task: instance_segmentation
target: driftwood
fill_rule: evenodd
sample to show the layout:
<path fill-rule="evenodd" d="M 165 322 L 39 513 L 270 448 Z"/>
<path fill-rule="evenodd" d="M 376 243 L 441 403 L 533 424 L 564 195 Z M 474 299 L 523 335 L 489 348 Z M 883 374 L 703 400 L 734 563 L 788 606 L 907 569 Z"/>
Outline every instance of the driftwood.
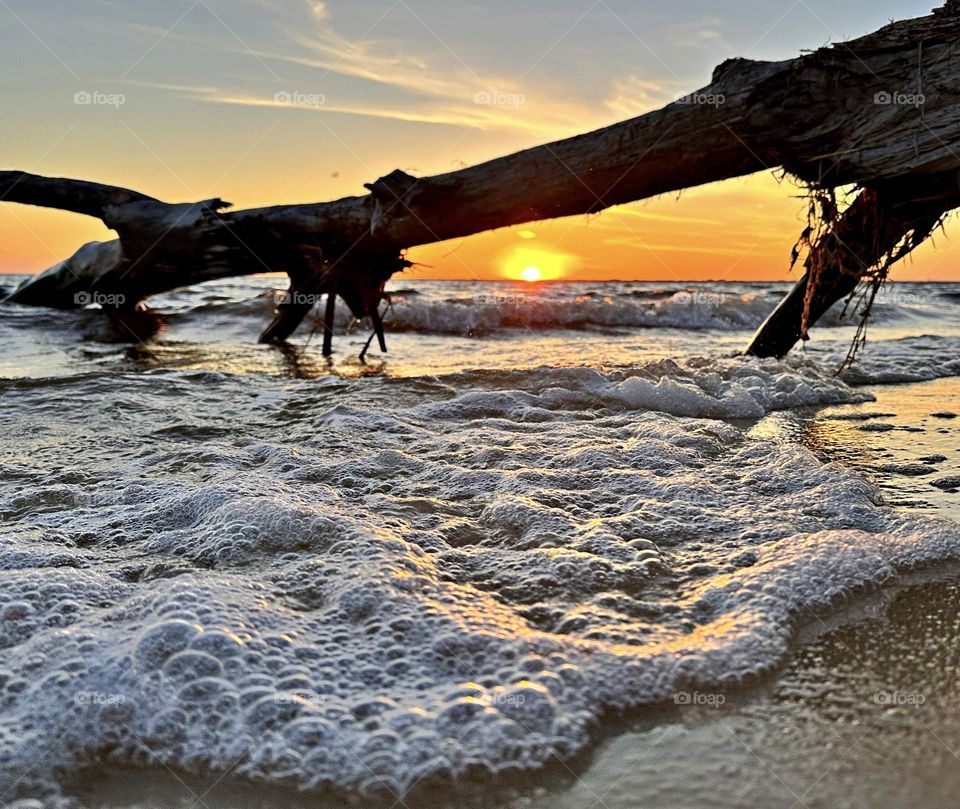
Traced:
<path fill-rule="evenodd" d="M 945 212 L 960 205 L 960 190 L 946 187 L 929 199 L 914 199 L 908 196 L 916 190 L 910 183 L 900 192 L 894 187 L 885 187 L 882 192 L 866 188 L 811 247 L 805 259 L 805 274 L 758 330 L 747 350 L 748 354 L 764 357 L 786 355 L 799 340 L 807 338 L 808 328 L 839 301 L 852 298 L 863 278 L 870 277 L 880 283 L 886 280 L 889 267 L 922 243 L 941 221 Z M 867 295 L 863 310 L 865 319 L 877 290 L 875 286 Z M 858 346 L 856 342 L 851 350 L 850 360 Z M 951 178 L 950 186 L 957 182 Z"/>
<path fill-rule="evenodd" d="M 13 171 L 0 172 L 0 200 L 57 208 L 98 217 L 119 235 L 114 241 L 84 245 L 76 254 L 20 286 L 7 301 L 69 309 L 92 302 L 129 310 L 153 294 L 217 278 L 283 270 L 290 276 L 290 292 L 260 339 L 286 341 L 321 296 L 328 296 L 324 348 L 329 353 L 335 296 L 343 299 L 357 318 L 370 317 L 383 349 L 383 329 L 378 310 L 386 280 L 409 265 L 402 252 L 410 247 L 536 220 L 597 212 L 612 206 L 779 166 L 818 194 L 851 184 L 860 189 L 859 196 L 843 214 L 825 214 L 805 261 L 807 276 L 760 330 L 748 351 L 764 356 L 785 354 L 830 304 L 853 291 L 862 276 L 874 273 L 920 243 L 943 214 L 960 204 L 960 63 L 955 49 L 960 38 L 960 0 L 952 0 L 928 16 L 892 24 L 868 36 L 782 62 L 729 60 L 718 67 L 709 86 L 657 111 L 586 134 L 533 148 L 451 173 L 417 179 L 398 170 L 367 185 L 368 194 L 325 203 L 279 206 L 230 212 L 221 199 L 173 205 L 130 190 L 69 179 L 54 179 Z"/>

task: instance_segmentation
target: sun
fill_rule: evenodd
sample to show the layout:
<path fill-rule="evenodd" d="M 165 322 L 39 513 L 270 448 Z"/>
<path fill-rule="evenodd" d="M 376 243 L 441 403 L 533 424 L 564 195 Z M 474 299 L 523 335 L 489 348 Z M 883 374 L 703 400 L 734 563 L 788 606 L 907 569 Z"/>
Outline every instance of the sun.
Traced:
<path fill-rule="evenodd" d="M 502 276 L 508 280 L 532 283 L 553 281 L 564 278 L 570 269 L 576 262 L 576 256 L 550 249 L 541 249 L 518 245 L 501 255 L 498 260 Z"/>

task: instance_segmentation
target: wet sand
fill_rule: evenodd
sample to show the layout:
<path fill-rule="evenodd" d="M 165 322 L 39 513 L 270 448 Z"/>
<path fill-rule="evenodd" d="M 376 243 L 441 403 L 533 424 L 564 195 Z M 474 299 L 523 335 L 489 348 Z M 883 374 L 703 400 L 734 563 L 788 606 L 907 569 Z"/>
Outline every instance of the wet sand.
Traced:
<path fill-rule="evenodd" d="M 888 505 L 960 523 L 960 380 L 952 377 L 920 383 L 870 387 L 876 402 L 814 409 L 773 412 L 748 430 L 751 436 L 801 444 L 824 461 L 838 463 L 857 470 L 878 484 Z"/>

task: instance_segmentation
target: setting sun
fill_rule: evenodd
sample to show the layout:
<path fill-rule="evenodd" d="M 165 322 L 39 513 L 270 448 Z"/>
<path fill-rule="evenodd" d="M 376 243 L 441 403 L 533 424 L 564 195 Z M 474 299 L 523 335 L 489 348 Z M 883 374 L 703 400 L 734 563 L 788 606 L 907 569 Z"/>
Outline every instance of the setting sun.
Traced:
<path fill-rule="evenodd" d="M 531 282 L 558 280 L 567 277 L 572 269 L 579 263 L 576 256 L 556 250 L 536 249 L 525 247 L 516 247 L 501 255 L 499 263 L 503 277 L 511 280 Z"/>

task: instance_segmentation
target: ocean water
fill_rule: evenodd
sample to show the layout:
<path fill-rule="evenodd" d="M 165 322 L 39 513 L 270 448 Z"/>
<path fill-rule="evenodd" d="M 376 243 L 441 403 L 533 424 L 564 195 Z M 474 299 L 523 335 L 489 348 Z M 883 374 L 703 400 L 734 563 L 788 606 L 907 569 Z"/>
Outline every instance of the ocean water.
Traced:
<path fill-rule="evenodd" d="M 156 297 L 163 321 L 110 322 L 101 314 L 0 306 L 0 801 L 70 802 L 78 775 L 104 766 L 234 780 L 391 803 L 437 788 L 464 798 L 509 784 L 587 753 L 615 714 L 760 682 L 782 666 L 803 627 L 911 573 L 960 561 L 960 285 L 894 285 L 879 299 L 865 351 L 852 369 L 837 373 L 854 331 L 839 309 L 828 314 L 812 342 L 783 362 L 740 357 L 752 332 L 789 287 L 782 284 L 515 284 L 397 281 L 387 319 L 389 354 L 356 359 L 369 331 L 341 319 L 332 361 L 323 359 L 315 322 L 288 349 L 255 345 L 282 279 L 252 277 Z"/>

